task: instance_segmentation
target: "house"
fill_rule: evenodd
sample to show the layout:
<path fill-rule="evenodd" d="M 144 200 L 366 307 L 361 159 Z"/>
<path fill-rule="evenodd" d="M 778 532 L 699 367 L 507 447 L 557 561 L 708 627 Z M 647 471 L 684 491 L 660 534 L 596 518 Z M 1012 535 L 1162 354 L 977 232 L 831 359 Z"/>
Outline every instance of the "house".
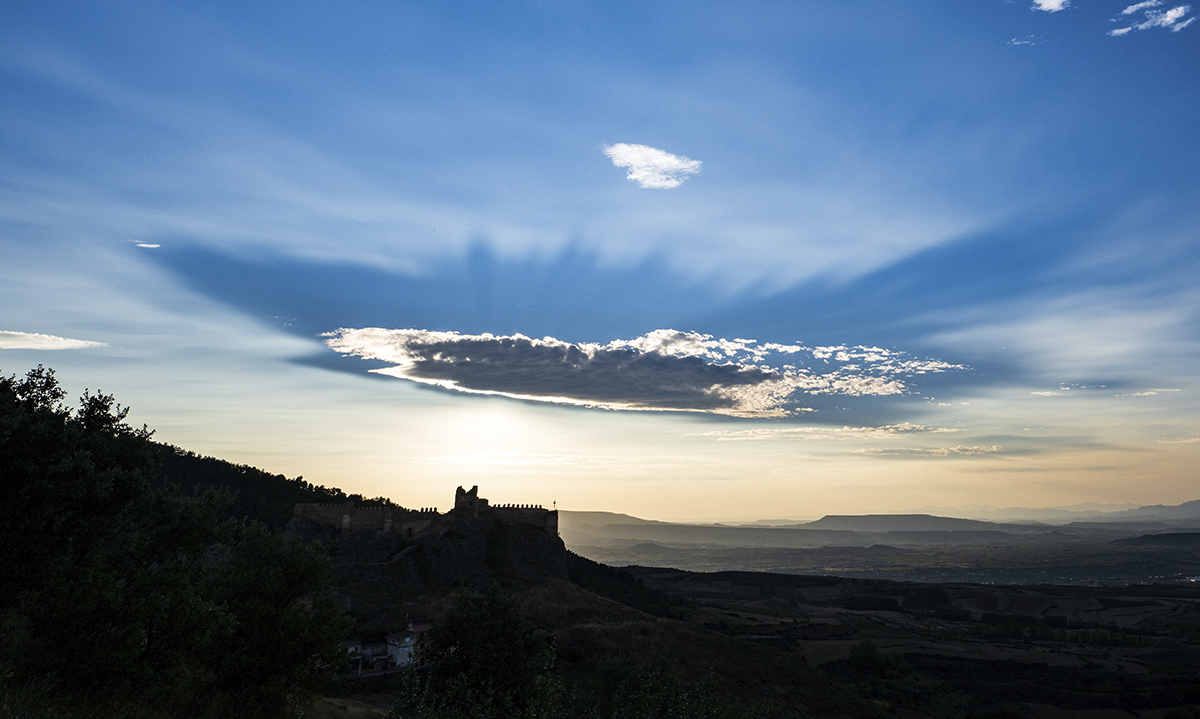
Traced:
<path fill-rule="evenodd" d="M 383 671 L 390 667 L 390 658 L 387 644 L 383 642 L 366 642 L 355 639 L 341 642 L 339 646 L 347 655 L 351 663 L 352 671 L 360 675 L 364 673 Z"/>
<path fill-rule="evenodd" d="M 412 665 L 414 661 L 417 633 L 410 629 L 386 635 L 387 654 L 391 665 L 395 667 L 407 667 Z"/>
<path fill-rule="evenodd" d="M 423 663 L 422 650 L 432 625 L 423 622 L 415 623 L 410 622 L 406 630 L 387 635 L 385 639 L 387 647 L 387 653 L 390 665 L 398 668 L 419 666 Z"/>

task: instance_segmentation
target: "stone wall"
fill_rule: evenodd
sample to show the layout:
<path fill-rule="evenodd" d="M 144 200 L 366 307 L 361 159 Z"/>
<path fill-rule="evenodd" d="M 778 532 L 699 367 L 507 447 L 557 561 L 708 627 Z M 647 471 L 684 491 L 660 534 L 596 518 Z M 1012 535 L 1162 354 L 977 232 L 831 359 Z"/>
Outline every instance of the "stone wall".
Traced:
<path fill-rule="evenodd" d="M 379 530 L 394 532 L 412 537 L 427 530 L 440 519 L 454 514 L 442 515 L 432 508 L 412 510 L 395 505 L 375 506 L 356 505 L 351 501 L 341 503 L 299 503 L 295 505 L 294 516 L 308 519 L 323 525 L 334 527 L 342 531 Z M 488 512 L 504 523 L 535 526 L 549 533 L 558 535 L 558 516 L 556 510 L 548 510 L 538 505 L 505 505 L 491 506 L 487 499 L 479 497 L 477 486 L 468 491 L 459 486 L 456 493 L 454 513 L 473 517 Z"/>
<path fill-rule="evenodd" d="M 403 532 L 411 528 L 414 532 L 429 526 L 434 518 L 440 515 L 434 509 L 411 510 L 393 505 L 383 506 L 356 505 L 352 500 L 344 503 L 299 503 L 295 505 L 294 516 L 306 518 L 324 525 L 332 526 L 343 531 L 355 531 L 369 529 Z"/>
<path fill-rule="evenodd" d="M 547 510 L 541 506 L 529 505 L 499 505 L 489 508 L 492 513 L 503 522 L 513 524 L 524 524 L 536 526 L 552 534 L 558 534 L 558 516 L 556 510 Z"/>

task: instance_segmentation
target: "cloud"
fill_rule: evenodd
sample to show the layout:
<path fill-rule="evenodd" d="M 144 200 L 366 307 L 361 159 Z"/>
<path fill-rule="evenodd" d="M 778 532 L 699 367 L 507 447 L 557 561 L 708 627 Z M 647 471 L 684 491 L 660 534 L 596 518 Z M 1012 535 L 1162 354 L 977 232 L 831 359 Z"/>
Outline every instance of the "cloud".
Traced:
<path fill-rule="evenodd" d="M 408 457 L 408 461 L 421 464 L 488 467 L 546 468 L 576 470 L 597 470 L 626 473 L 654 468 L 673 468 L 681 466 L 702 464 L 706 460 L 693 456 L 617 456 L 521 453 L 459 453 L 429 457 Z"/>
<path fill-rule="evenodd" d="M 1126 7 L 1117 18 L 1113 18 L 1112 22 L 1124 22 L 1125 17 L 1143 10 L 1145 19 L 1128 26 L 1108 31 L 1110 36 L 1123 36 L 1133 32 L 1157 28 L 1166 28 L 1173 32 L 1177 32 L 1189 26 L 1195 21 L 1195 17 L 1183 19 L 1191 10 L 1191 5 L 1179 5 L 1166 10 L 1153 9 L 1163 5 L 1162 0 L 1147 0 Z"/>
<path fill-rule="evenodd" d="M 152 249 L 155 248 L 160 248 L 161 246 L 160 244 L 144 243 L 136 243 L 135 247 Z"/>
<path fill-rule="evenodd" d="M 1096 391 L 1108 387 L 1104 384 L 1092 385 L 1077 383 L 1060 383 L 1058 390 L 1053 390 L 1033 391 L 1029 393 L 1033 396 L 1041 396 L 1045 397 L 1054 396 L 1061 396 L 1065 394 L 1082 391 Z"/>
<path fill-rule="evenodd" d="M 1070 0 L 1034 0 L 1031 9 L 1036 10 L 1050 12 L 1056 12 L 1061 11 L 1070 6 Z"/>
<path fill-rule="evenodd" d="M 1192 437 L 1188 438 L 1166 439 L 1157 440 L 1160 444 L 1191 444 L 1200 443 L 1200 437 Z"/>
<path fill-rule="evenodd" d="M 976 456 L 980 456 L 998 453 L 1003 449 L 999 444 L 990 446 L 960 446 L 945 448 L 878 448 L 854 450 L 856 454 L 872 456 L 896 456 L 929 457 Z"/>
<path fill-rule="evenodd" d="M 0 349 L 64 350 L 103 347 L 108 345 L 102 342 L 72 339 L 43 334 L 12 331 L 0 331 Z"/>
<path fill-rule="evenodd" d="M 668 189 L 676 187 L 683 183 L 689 175 L 697 174 L 700 170 L 702 162 L 671 154 L 649 146 L 637 144 L 618 143 L 603 147 L 604 154 L 610 158 L 615 166 L 628 168 L 627 179 L 637 183 L 641 188 L 658 189 Z"/>
<path fill-rule="evenodd" d="M 855 427 L 845 426 L 840 428 L 818 427 L 758 428 L 739 430 L 717 430 L 694 434 L 693 436 L 715 437 L 717 441 L 766 441 L 789 440 L 840 440 L 887 437 L 902 434 L 937 433 L 953 433 L 961 430 L 950 428 L 936 427 L 905 422 L 898 424 L 875 427 Z"/>
<path fill-rule="evenodd" d="M 1161 393 L 1181 392 L 1181 389 L 1163 388 L 1152 388 L 1144 391 L 1115 395 L 1119 397 L 1144 397 L 1155 396 Z"/>
<path fill-rule="evenodd" d="M 326 335 L 328 347 L 343 354 L 391 362 L 393 367 L 371 370 L 381 374 L 458 391 L 617 410 L 697 411 L 747 417 L 780 417 L 809 409 L 795 405 L 801 395 L 884 396 L 905 393 L 907 376 L 966 368 L 935 360 L 916 360 L 896 351 L 872 347 L 838 347 L 808 348 L 798 345 L 759 344 L 750 339 L 724 339 L 698 333 L 664 329 L 630 340 L 617 340 L 607 343 L 570 343 L 550 337 L 475 335 L 412 329 L 342 328 Z"/>
<path fill-rule="evenodd" d="M 1013 38 L 1008 41 L 1008 44 L 1016 46 L 1028 45 L 1033 46 L 1044 44 L 1044 40 L 1042 40 L 1042 36 L 1036 35 L 1029 35 L 1023 38 Z"/>
<path fill-rule="evenodd" d="M 1137 11 L 1160 6 L 1163 4 L 1161 0 L 1145 0 L 1144 2 L 1140 2 L 1125 8 L 1120 14 L 1124 16 L 1132 14 Z"/>

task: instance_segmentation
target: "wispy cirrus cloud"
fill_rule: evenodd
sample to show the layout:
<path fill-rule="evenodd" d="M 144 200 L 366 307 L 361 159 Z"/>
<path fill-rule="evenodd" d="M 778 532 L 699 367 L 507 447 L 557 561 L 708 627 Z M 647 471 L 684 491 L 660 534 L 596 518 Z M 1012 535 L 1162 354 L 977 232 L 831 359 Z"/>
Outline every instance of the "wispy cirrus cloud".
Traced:
<path fill-rule="evenodd" d="M 1184 19 L 1191 11 L 1191 5 L 1179 5 L 1166 9 L 1158 9 L 1164 4 L 1162 0 L 1146 0 L 1128 6 L 1111 22 L 1128 22 L 1128 17 L 1142 11 L 1145 20 L 1107 32 L 1111 36 L 1122 36 L 1134 32 L 1157 28 L 1164 28 L 1176 33 L 1195 22 L 1195 16 Z"/>
<path fill-rule="evenodd" d="M 101 342 L 66 338 L 52 335 L 12 331 L 0 331 L 0 349 L 64 350 L 103 347 L 108 344 Z"/>
<path fill-rule="evenodd" d="M 1107 385 L 1103 384 L 1087 384 L 1075 382 L 1073 383 L 1061 383 L 1057 390 L 1049 390 L 1031 391 L 1029 395 L 1046 397 L 1079 394 L 1085 392 L 1095 392 L 1101 390 L 1106 389 Z"/>
<path fill-rule="evenodd" d="M 874 427 L 855 427 L 845 426 L 840 428 L 818 427 L 755 428 L 740 430 L 717 430 L 695 434 L 694 436 L 712 437 L 719 441 L 769 441 L 792 440 L 842 440 L 889 437 L 900 435 L 928 433 L 932 434 L 951 433 L 961 431 L 957 429 L 923 425 L 905 422 L 897 424 Z"/>
<path fill-rule="evenodd" d="M 949 457 L 982 456 L 1000 453 L 1002 449 L 1001 445 L 981 446 L 964 446 L 960 446 L 941 448 L 874 448 L 854 450 L 856 454 L 871 456 L 933 457 Z"/>
<path fill-rule="evenodd" d="M 1007 44 L 1017 46 L 1034 46 L 1044 44 L 1043 36 L 1039 35 L 1028 35 L 1024 37 L 1015 37 L 1009 40 Z"/>
<path fill-rule="evenodd" d="M 1128 6 L 1119 14 L 1122 16 L 1127 16 L 1139 11 L 1160 6 L 1163 4 L 1162 0 L 1146 0 L 1129 6 Z"/>
<path fill-rule="evenodd" d="M 409 457 L 408 461 L 424 464 L 488 467 L 546 468 L 576 470 L 601 470 L 607 472 L 623 472 L 701 464 L 706 460 L 693 456 L 657 456 L 653 457 L 635 456 L 573 455 L 524 453 L 460 453 L 428 457 Z"/>
<path fill-rule="evenodd" d="M 645 145 L 637 144 L 617 143 L 603 147 L 604 154 L 610 158 L 615 166 L 627 168 L 627 179 L 646 189 L 667 189 L 678 187 L 691 175 L 699 173 L 702 161 L 694 160 Z"/>
<path fill-rule="evenodd" d="M 1164 393 L 1170 393 L 1179 392 L 1182 390 L 1175 388 L 1154 388 L 1137 392 L 1115 395 L 1118 397 L 1146 397 L 1155 396 Z"/>
<path fill-rule="evenodd" d="M 506 396 L 512 398 L 620 410 L 696 411 L 746 417 L 780 417 L 810 409 L 796 405 L 804 395 L 883 396 L 905 393 L 911 376 L 967 368 L 940 361 L 912 358 L 901 352 L 874 347 L 809 347 L 720 338 L 698 333 L 664 329 L 630 340 L 616 340 L 606 343 L 570 343 L 550 337 L 536 339 L 520 335 L 464 334 L 413 329 L 343 328 L 326 335 L 328 347 L 343 354 L 391 362 L 394 366 L 372 372 L 464 392 Z"/>

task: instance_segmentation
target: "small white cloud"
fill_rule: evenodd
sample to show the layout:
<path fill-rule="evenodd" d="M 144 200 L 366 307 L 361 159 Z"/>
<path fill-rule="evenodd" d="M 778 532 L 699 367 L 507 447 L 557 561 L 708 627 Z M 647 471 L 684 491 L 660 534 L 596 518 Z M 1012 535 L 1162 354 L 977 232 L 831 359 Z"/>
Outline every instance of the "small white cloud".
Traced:
<path fill-rule="evenodd" d="M 102 347 L 107 343 L 73 339 L 43 334 L 12 331 L 0 331 L 0 349 L 63 350 Z"/>
<path fill-rule="evenodd" d="M 1114 21 L 1121 21 L 1121 18 L 1135 13 L 1139 11 L 1144 11 L 1145 20 L 1133 24 L 1129 26 L 1111 30 L 1108 34 L 1115 37 L 1126 35 L 1132 32 L 1158 28 L 1164 28 L 1176 33 L 1195 22 L 1195 17 L 1184 19 L 1191 11 L 1191 5 L 1179 5 L 1166 10 L 1151 9 L 1162 5 L 1161 0 L 1148 0 L 1126 7 Z"/>
<path fill-rule="evenodd" d="M 1058 396 L 1062 393 L 1055 391 L 1036 391 L 1029 394 L 1036 396 Z"/>
<path fill-rule="evenodd" d="M 1193 444 L 1200 443 L 1200 437 L 1190 437 L 1192 438 L 1162 439 L 1158 440 L 1159 443 L 1164 444 Z"/>
<path fill-rule="evenodd" d="M 138 243 L 134 246 L 141 248 L 160 248 L 161 246 L 160 244 L 142 243 Z"/>
<path fill-rule="evenodd" d="M 1057 12 L 1065 9 L 1070 6 L 1070 0 L 1034 0 L 1031 9 L 1048 12 Z"/>
<path fill-rule="evenodd" d="M 1147 0 L 1129 6 L 1122 10 L 1121 15 L 1126 16 L 1138 11 L 1163 5 L 1162 0 Z"/>
<path fill-rule="evenodd" d="M 610 158 L 615 166 L 628 168 L 627 179 L 638 184 L 641 188 L 658 189 L 668 189 L 676 187 L 683 183 L 688 176 L 700 172 L 701 161 L 675 155 L 649 146 L 637 144 L 617 143 L 603 147 L 604 154 Z"/>
<path fill-rule="evenodd" d="M 1037 35 L 1029 35 L 1023 38 L 1013 38 L 1008 41 L 1008 44 L 1015 46 L 1021 46 L 1025 45 L 1032 46 L 1040 45 L 1044 43 L 1041 36 Z"/>

